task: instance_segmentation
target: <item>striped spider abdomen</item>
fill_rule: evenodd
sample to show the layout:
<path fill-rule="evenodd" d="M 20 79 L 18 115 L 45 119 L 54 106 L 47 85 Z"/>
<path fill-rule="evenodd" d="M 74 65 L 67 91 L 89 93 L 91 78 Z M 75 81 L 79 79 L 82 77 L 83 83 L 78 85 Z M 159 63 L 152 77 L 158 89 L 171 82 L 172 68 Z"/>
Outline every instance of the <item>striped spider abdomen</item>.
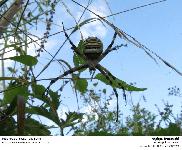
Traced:
<path fill-rule="evenodd" d="M 96 37 L 88 37 L 84 42 L 84 47 L 85 45 L 83 52 L 86 57 L 90 60 L 97 60 L 99 58 L 103 51 L 103 44 L 101 40 Z"/>

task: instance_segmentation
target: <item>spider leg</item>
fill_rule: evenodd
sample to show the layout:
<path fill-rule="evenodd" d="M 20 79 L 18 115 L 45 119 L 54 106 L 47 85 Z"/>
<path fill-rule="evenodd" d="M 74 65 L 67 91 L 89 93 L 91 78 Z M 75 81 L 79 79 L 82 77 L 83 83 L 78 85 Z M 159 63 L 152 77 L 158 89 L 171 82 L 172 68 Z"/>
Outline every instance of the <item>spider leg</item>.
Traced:
<path fill-rule="evenodd" d="M 118 45 L 110 49 L 109 49 L 102 54 L 99 60 L 100 61 L 109 53 L 115 50 L 118 50 L 119 48 L 125 46 L 123 47 L 127 47 L 127 44 L 120 44 L 122 45 Z"/>
<path fill-rule="evenodd" d="M 63 26 L 63 30 L 65 35 L 72 47 L 72 48 L 76 54 L 85 59 L 86 61 L 86 59 L 85 55 L 82 54 L 77 47 L 77 46 L 74 45 L 74 44 L 69 37 L 65 30 L 64 25 Z M 63 23 L 62 22 L 62 24 L 63 24 Z"/>
<path fill-rule="evenodd" d="M 102 54 L 100 57 L 100 61 L 109 53 L 113 45 L 117 35 L 116 31 L 114 34 L 111 42 L 104 52 Z"/>
<path fill-rule="evenodd" d="M 88 68 L 90 66 L 88 64 L 85 64 L 81 65 L 77 67 L 75 67 L 71 69 L 66 71 L 61 75 L 57 77 L 52 80 L 51 81 L 49 85 L 46 89 L 45 91 L 45 95 L 48 95 L 48 92 L 52 84 L 53 84 L 60 79 L 64 78 L 62 77 L 69 75 L 67 74 L 72 74 L 73 72 L 78 71 L 85 68 Z"/>
<path fill-rule="evenodd" d="M 109 72 L 111 71 L 109 71 L 105 68 L 99 64 L 97 65 L 106 72 L 111 79 L 112 77 L 112 80 L 116 80 L 116 77 Z M 127 97 L 126 99 L 126 93 L 124 87 L 119 83 L 118 82 L 118 86 L 120 86 L 120 87 L 123 91 L 123 97 L 126 102 Z"/>
<path fill-rule="evenodd" d="M 113 78 L 112 80 L 111 77 L 108 73 L 108 72 L 101 68 L 104 68 L 99 64 L 97 64 L 96 68 L 103 74 L 110 83 L 112 86 L 113 84 L 113 80 L 112 82 Z M 118 95 L 117 91 L 115 87 L 112 87 L 116 97 L 117 101 L 117 115 L 116 122 L 118 122 L 119 114 L 119 104 Z"/>
<path fill-rule="evenodd" d="M 113 45 L 117 35 L 117 33 L 115 32 L 112 39 L 111 43 L 109 45 L 106 50 L 109 49 L 111 49 Z"/>
<path fill-rule="evenodd" d="M 109 53 L 115 50 L 117 50 L 121 47 L 127 47 L 127 44 L 121 44 L 116 46 L 112 48 L 111 44 L 115 43 L 113 41 L 108 47 L 102 54 L 99 59 L 100 62 L 108 53 Z M 110 46 L 111 46 L 111 47 L 110 48 Z"/>

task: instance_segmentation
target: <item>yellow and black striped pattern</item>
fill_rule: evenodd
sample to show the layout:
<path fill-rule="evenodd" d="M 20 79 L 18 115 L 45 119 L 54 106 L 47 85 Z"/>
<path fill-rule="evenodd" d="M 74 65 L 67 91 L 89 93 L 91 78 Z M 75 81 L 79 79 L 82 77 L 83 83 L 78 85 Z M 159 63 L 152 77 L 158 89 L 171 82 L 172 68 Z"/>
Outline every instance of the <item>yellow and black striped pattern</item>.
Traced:
<path fill-rule="evenodd" d="M 93 60 L 98 59 L 98 58 L 101 54 L 103 51 L 103 44 L 101 40 L 96 37 L 88 37 L 84 42 L 84 50 L 83 52 L 85 56 L 89 59 Z"/>

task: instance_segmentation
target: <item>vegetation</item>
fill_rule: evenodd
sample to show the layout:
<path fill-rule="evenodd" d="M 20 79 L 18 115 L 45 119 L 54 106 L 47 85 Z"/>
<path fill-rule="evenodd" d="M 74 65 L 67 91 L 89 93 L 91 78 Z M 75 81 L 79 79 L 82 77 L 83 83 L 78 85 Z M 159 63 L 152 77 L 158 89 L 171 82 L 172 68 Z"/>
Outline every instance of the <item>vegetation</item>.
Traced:
<path fill-rule="evenodd" d="M 93 95 L 91 96 L 84 97 L 85 101 L 92 109 L 92 113 L 87 114 L 86 116 L 87 120 L 83 122 L 76 128 L 75 135 L 89 135 L 102 136 L 106 135 L 123 136 L 150 136 L 155 135 L 162 136 L 171 135 L 175 136 L 180 135 L 180 131 L 182 120 L 182 119 L 176 116 L 172 113 L 172 107 L 174 106 L 167 104 L 169 103 L 164 103 L 164 107 L 163 112 L 159 110 L 159 114 L 154 114 L 144 108 L 141 107 L 139 103 L 135 104 L 134 105 L 132 101 L 131 111 L 131 115 L 127 116 L 123 119 L 123 114 L 120 113 L 119 121 L 117 122 L 116 123 L 116 118 L 117 116 L 116 111 L 112 110 L 114 111 L 109 110 L 109 106 L 111 101 L 113 100 L 111 95 L 108 99 L 102 101 L 100 98 L 101 93 L 95 93 L 92 91 L 88 91 L 87 95 Z M 181 111 L 179 115 L 180 117 L 181 115 Z"/>
<path fill-rule="evenodd" d="M 0 51 L 2 74 L 0 78 L 2 82 L 0 93 L 3 93 L 0 102 L 0 135 L 21 135 L 44 136 L 50 136 L 52 129 L 60 129 L 58 135 L 103 135 L 123 136 L 140 135 L 180 135 L 180 130 L 182 122 L 182 117 L 176 117 L 172 112 L 172 106 L 164 102 L 164 110 L 159 112 L 157 115 L 141 107 L 139 103 L 131 105 L 131 111 L 132 115 L 122 119 L 122 114 L 119 106 L 117 90 L 122 90 L 124 100 L 127 101 L 126 92 L 141 92 L 147 89 L 137 87 L 113 76 L 107 69 L 101 66 L 99 71 L 101 71 L 88 79 L 82 77 L 82 73 L 86 70 L 80 66 L 85 64 L 86 60 L 83 58 L 84 44 L 83 36 L 81 32 L 82 27 L 96 21 L 101 22 L 114 32 L 113 40 L 118 37 L 137 47 L 142 49 L 148 56 L 155 60 L 158 59 L 178 73 L 181 74 L 176 68 L 146 47 L 131 36 L 127 34 L 109 21 L 105 17 L 104 18 L 87 8 L 91 5 L 92 1 L 88 0 L 88 6 L 84 7 L 76 1 L 72 1 L 75 5 L 84 8 L 79 20 L 77 21 L 69 8 L 63 0 L 47 0 L 43 1 L 31 0 L 32 1 L 16 0 L 12 1 L 2 0 L 0 4 L 0 37 L 2 41 L 2 46 Z M 84 102 L 84 107 L 91 108 L 90 112 L 72 111 L 67 111 L 64 118 L 59 113 L 62 108 L 63 90 L 68 83 L 71 85 L 78 101 L 80 95 Z M 76 45 L 72 55 L 72 62 L 62 59 L 57 59 L 58 54 L 64 45 L 69 39 L 75 33 L 80 33 L 80 43 Z M 60 7 L 65 8 L 66 12 L 75 20 L 76 25 L 69 29 L 64 28 L 64 21 L 62 26 L 54 24 L 54 19 L 56 12 L 56 7 Z M 114 92 L 107 98 L 106 89 L 96 91 L 90 88 L 89 80 L 95 79 L 101 83 L 110 86 Z M 47 50 L 47 43 L 52 36 L 61 35 L 62 44 L 54 54 Z M 63 74 L 53 78 L 49 77 L 49 66 L 55 63 L 59 64 L 59 68 L 63 68 Z M 87 11 L 95 15 L 95 18 L 87 18 L 81 22 L 82 17 Z M 36 30 L 45 27 L 41 37 L 33 34 Z M 52 125 L 48 125 L 36 117 L 43 117 L 52 122 Z M 40 69 L 42 58 L 48 56 L 50 58 L 46 64 L 44 60 L 43 69 Z M 108 53 L 126 45 L 120 44 L 110 48 Z M 110 108 L 111 101 L 116 98 L 117 100 L 116 105 L 116 109 Z M 6 68 L 3 63 L 8 60 L 12 60 L 13 64 Z M 52 25 L 59 26 L 59 31 L 52 33 Z M 91 73 L 95 68 L 99 68 L 98 64 L 94 64 L 93 68 L 87 67 Z M 29 49 L 33 45 L 34 56 L 29 53 Z M 57 83 L 58 78 L 62 82 L 53 88 L 52 85 Z M 81 68 L 75 72 L 74 70 L 75 66 Z M 46 72 L 47 78 L 40 78 Z M 68 30 L 71 30 L 70 35 L 67 34 Z M 98 83 L 94 83 L 95 89 Z M 182 111 L 178 114 L 182 116 Z M 72 77 L 65 77 L 69 75 Z"/>

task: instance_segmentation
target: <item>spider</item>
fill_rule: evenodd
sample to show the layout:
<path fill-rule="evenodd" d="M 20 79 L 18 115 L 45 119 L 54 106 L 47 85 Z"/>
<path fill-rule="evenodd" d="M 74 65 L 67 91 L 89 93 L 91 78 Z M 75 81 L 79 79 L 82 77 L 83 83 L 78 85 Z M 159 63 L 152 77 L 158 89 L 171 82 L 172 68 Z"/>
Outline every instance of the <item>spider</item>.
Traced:
<path fill-rule="evenodd" d="M 81 41 L 83 42 L 82 45 L 83 45 L 82 49 L 78 49 L 78 48 L 71 40 L 65 30 L 63 25 L 63 30 L 66 37 L 72 47 L 71 48 L 77 56 L 79 56 L 82 60 L 83 58 L 84 63 L 78 66 L 72 68 L 66 71 L 61 75 L 51 80 L 51 81 L 49 85 L 46 90 L 46 94 L 48 94 L 48 92 L 52 84 L 53 84 L 60 79 L 64 78 L 63 77 L 78 71 L 89 68 L 90 71 L 95 71 L 96 69 L 100 71 L 100 72 L 106 79 L 112 87 L 114 92 L 117 99 L 117 119 L 118 117 L 118 107 L 119 109 L 118 100 L 118 94 L 115 87 L 113 83 L 117 78 L 113 75 L 105 68 L 101 65 L 99 63 L 106 55 L 113 51 L 118 49 L 123 46 L 128 46 L 123 44 L 119 45 L 113 47 L 113 45 L 117 36 L 117 35 L 116 31 L 114 34 L 111 42 L 105 50 L 103 50 L 103 44 L 101 40 L 99 38 L 95 37 L 89 37 L 85 40 Z M 119 84 L 116 86 L 120 86 L 121 89 L 123 89 L 124 96 L 126 96 L 125 93 L 125 89 L 121 83 L 117 83 Z"/>
<path fill-rule="evenodd" d="M 66 71 L 61 75 L 51 80 L 50 84 L 49 85 L 46 90 L 47 91 L 49 90 L 52 84 L 53 84 L 60 79 L 64 78 L 63 77 L 73 73 L 80 70 L 89 68 L 90 71 L 94 71 L 97 69 L 99 70 L 101 74 L 105 76 L 111 86 L 113 85 L 113 80 L 117 79 L 116 78 L 115 76 L 111 74 L 108 70 L 98 63 L 105 57 L 105 56 L 111 52 L 111 51 L 116 50 L 123 46 L 128 46 L 123 44 L 112 47 L 116 38 L 117 34 L 116 31 L 114 34 L 111 42 L 105 50 L 103 50 L 103 44 L 101 40 L 99 38 L 95 37 L 89 37 L 85 40 L 83 42 L 83 49 L 81 50 L 72 42 L 65 30 L 63 25 L 63 30 L 65 34 L 65 35 L 72 47 L 71 48 L 74 52 L 78 56 L 83 59 L 85 63 L 78 66 L 72 68 Z M 122 89 L 122 85 L 118 85 L 121 86 Z M 114 89 L 115 91 L 115 88 Z"/>

